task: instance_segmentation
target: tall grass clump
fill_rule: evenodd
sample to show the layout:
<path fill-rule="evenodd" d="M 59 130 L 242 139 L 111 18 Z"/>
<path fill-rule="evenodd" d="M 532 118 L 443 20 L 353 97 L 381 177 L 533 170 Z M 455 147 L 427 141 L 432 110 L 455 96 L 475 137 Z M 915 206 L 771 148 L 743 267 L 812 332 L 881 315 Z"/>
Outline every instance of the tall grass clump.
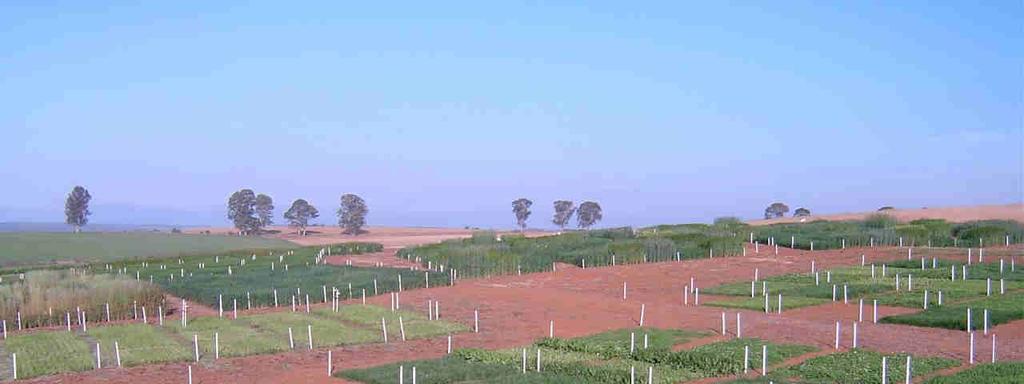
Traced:
<path fill-rule="evenodd" d="M 8 328 L 17 327 L 17 315 L 20 310 L 22 327 L 26 328 L 62 324 L 65 320 L 65 313 L 72 312 L 75 320 L 78 308 L 85 311 L 89 320 L 94 321 L 105 320 L 106 304 L 110 305 L 111 320 L 129 318 L 132 314 L 135 305 L 148 307 L 155 311 L 155 307 L 162 304 L 163 294 L 157 286 L 125 277 L 101 274 L 92 274 L 73 269 L 64 270 L 39 270 L 24 273 L 24 278 L 6 279 L 0 286 L 0 319 L 7 320 Z"/>

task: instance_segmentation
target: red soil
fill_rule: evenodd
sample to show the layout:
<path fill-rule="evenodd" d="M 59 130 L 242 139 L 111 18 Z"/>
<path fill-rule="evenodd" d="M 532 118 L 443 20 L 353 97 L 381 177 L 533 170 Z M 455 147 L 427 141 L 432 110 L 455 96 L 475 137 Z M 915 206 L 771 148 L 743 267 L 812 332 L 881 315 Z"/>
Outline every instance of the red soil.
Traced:
<path fill-rule="evenodd" d="M 894 248 L 867 248 L 810 252 L 780 248 L 780 256 L 757 254 L 748 248 L 749 256 L 596 268 L 561 268 L 556 272 L 460 281 L 457 285 L 402 292 L 403 307 L 424 312 L 427 299 L 440 300 L 442 319 L 472 325 L 473 309 L 480 309 L 481 332 L 454 335 L 454 347 L 508 348 L 527 344 L 547 334 L 549 321 L 553 321 L 556 337 L 574 337 L 638 325 L 641 304 L 646 304 L 645 325 L 720 332 L 722 308 L 681 305 L 681 291 L 693 276 L 699 288 L 750 280 L 756 267 L 762 276 L 808 271 L 812 258 L 820 269 L 860 264 L 860 254 L 866 254 L 868 263 L 905 258 L 906 250 Z M 756 337 L 773 341 L 810 344 L 825 350 L 833 349 L 835 320 L 842 321 L 841 349 L 850 347 L 852 321 L 856 319 L 856 302 L 785 311 L 782 315 L 742 310 L 743 337 Z M 327 378 L 325 349 L 310 351 L 226 359 L 194 367 L 195 383 L 331 383 L 344 381 Z M 962 331 L 870 323 L 870 310 L 866 305 L 865 322 L 859 326 L 860 346 L 886 352 L 905 352 L 967 360 L 967 334 Z M 336 370 L 373 366 L 392 362 L 443 356 L 446 346 L 444 337 L 406 342 L 332 348 Z M 53 376 L 27 381 L 37 383 L 147 383 L 186 382 L 186 364 L 176 363 L 121 369 L 109 369 Z M 994 331 L 999 337 L 999 359 L 1024 360 L 1024 320 L 997 326 Z M 917 249 L 915 255 L 962 259 L 961 251 Z M 976 334 L 977 361 L 989 359 L 989 337 Z M 992 248 L 985 253 L 991 260 L 1021 253 L 1022 248 Z M 726 310 L 730 337 L 735 333 L 735 310 Z M 379 296 L 368 300 L 375 305 L 388 306 L 388 296 Z M 628 300 L 621 300 L 622 282 L 628 282 Z M 881 307 L 881 316 L 907 310 Z M 366 255 L 377 259 L 388 255 Z"/>

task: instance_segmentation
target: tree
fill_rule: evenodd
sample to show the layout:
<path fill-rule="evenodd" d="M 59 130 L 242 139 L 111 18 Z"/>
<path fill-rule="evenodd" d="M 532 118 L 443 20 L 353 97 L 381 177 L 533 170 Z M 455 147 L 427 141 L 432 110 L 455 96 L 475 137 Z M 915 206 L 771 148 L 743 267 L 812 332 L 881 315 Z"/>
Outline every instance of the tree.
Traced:
<path fill-rule="evenodd" d="M 243 189 L 233 193 L 230 197 L 228 203 L 228 212 L 227 216 L 233 223 L 234 227 L 238 229 L 241 235 L 245 235 L 255 233 L 259 228 L 259 220 L 255 215 L 255 211 L 256 195 L 251 189 Z"/>
<path fill-rule="evenodd" d="M 560 200 L 554 201 L 554 209 L 555 211 L 552 222 L 563 230 L 569 223 L 573 215 L 576 211 L 576 207 L 572 201 Z"/>
<path fill-rule="evenodd" d="M 365 220 L 368 210 L 366 203 L 362 198 L 354 194 L 345 194 L 341 196 L 341 207 L 337 210 L 338 222 L 343 229 L 343 233 L 348 234 L 357 235 L 362 232 L 362 228 L 365 224 Z"/>
<path fill-rule="evenodd" d="M 603 218 L 602 209 L 598 203 L 590 201 L 586 201 L 581 203 L 576 212 L 578 225 L 581 228 L 588 229 Z"/>
<path fill-rule="evenodd" d="M 75 186 L 67 197 L 65 206 L 66 224 L 73 226 L 75 233 L 79 233 L 82 226 L 86 225 L 88 221 L 88 216 L 92 214 L 88 207 L 91 197 L 90 193 L 83 186 Z"/>
<path fill-rule="evenodd" d="M 779 202 L 775 202 L 766 208 L 764 214 L 765 219 L 780 218 L 789 212 L 789 207 L 783 203 Z"/>
<path fill-rule="evenodd" d="M 794 212 L 794 217 L 804 217 L 809 216 L 811 215 L 811 211 L 805 208 L 801 207 L 802 208 L 797 208 Z"/>
<path fill-rule="evenodd" d="M 284 218 L 288 220 L 290 226 L 297 228 L 300 235 L 305 236 L 307 227 L 310 219 L 318 218 L 319 214 L 318 210 L 303 199 L 298 199 L 293 202 L 291 206 L 284 214 Z"/>
<path fill-rule="evenodd" d="M 517 225 L 521 228 L 521 231 L 525 231 L 526 225 L 528 218 L 531 214 L 530 208 L 533 204 L 531 200 L 524 198 L 520 198 L 512 202 L 513 210 L 516 220 Z"/>
<path fill-rule="evenodd" d="M 273 223 L 273 211 L 274 207 L 272 198 L 270 196 L 263 194 L 258 194 L 255 199 L 254 208 L 258 223 L 260 228 L 268 226 Z"/>

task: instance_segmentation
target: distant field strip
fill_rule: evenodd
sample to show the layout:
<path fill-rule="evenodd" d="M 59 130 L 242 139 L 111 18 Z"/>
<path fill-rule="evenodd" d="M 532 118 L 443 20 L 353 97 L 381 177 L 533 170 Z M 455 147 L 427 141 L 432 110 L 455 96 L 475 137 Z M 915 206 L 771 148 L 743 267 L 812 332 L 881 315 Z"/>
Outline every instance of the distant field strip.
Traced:
<path fill-rule="evenodd" d="M 163 257 L 213 253 L 245 249 L 250 250 L 275 248 L 280 249 L 298 247 L 284 240 L 250 237 L 134 232 L 118 233 L 0 233 L 0 268 L 20 268 L 38 266 L 93 263 L 156 257 Z"/>

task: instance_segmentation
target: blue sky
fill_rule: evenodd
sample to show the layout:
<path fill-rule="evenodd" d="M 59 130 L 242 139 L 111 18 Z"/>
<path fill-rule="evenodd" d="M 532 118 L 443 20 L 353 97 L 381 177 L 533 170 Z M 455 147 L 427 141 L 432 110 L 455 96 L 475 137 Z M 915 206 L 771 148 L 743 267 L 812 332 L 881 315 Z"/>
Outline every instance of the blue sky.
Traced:
<path fill-rule="evenodd" d="M 725 214 L 756 218 L 772 200 L 822 213 L 873 209 L 883 205 L 910 207 L 1021 202 L 1024 161 L 1021 2 L 903 2 L 428 2 L 356 4 L 344 2 L 164 2 L 160 3 L 6 1 L 0 6 L 0 177 L 7 182 L 0 204 L 0 221 L 61 221 L 64 195 L 77 183 L 92 191 L 95 223 L 225 224 L 223 206 L 230 193 L 244 186 L 273 196 L 280 214 L 295 198 L 306 198 L 329 215 L 343 192 L 359 193 L 370 203 L 370 224 L 512 226 L 511 201 L 521 195 L 535 200 L 532 226 L 548 226 L 553 199 L 596 200 L 605 207 L 605 225 L 706 221 Z"/>

